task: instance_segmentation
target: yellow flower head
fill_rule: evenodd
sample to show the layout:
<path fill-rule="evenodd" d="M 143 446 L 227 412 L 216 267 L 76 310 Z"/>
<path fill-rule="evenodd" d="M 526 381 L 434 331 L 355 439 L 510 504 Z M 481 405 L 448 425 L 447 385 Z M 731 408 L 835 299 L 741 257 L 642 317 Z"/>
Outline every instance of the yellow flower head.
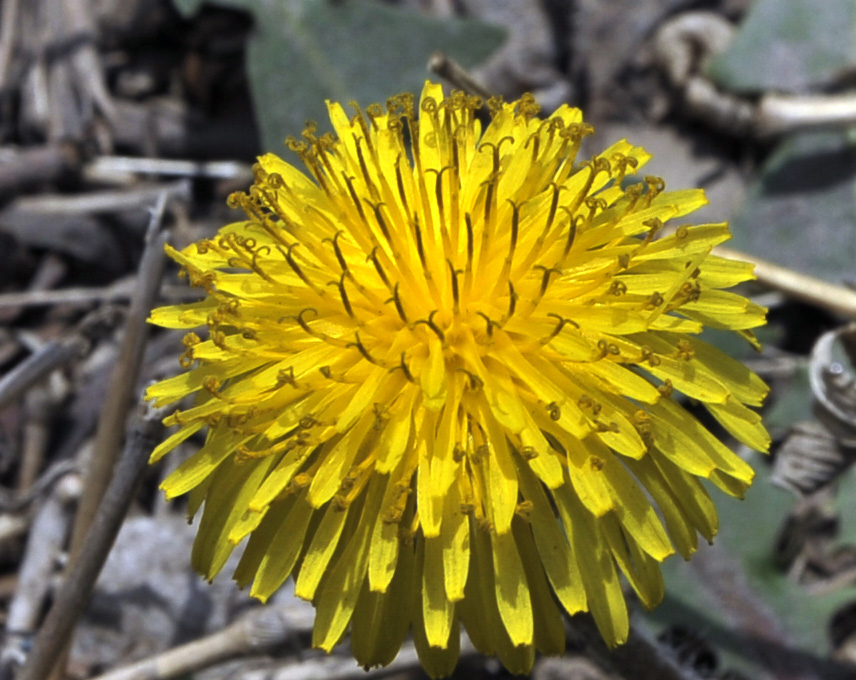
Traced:
<path fill-rule="evenodd" d="M 751 448 L 766 450 L 770 441 L 755 411 L 767 389 L 754 373 L 697 337 L 703 326 L 749 332 L 764 322 L 764 309 L 722 289 L 752 278 L 751 266 L 711 255 L 712 247 L 730 237 L 726 224 L 664 227 L 706 203 L 702 190 L 666 192 L 659 177 L 628 181 L 650 156 L 623 140 L 587 161 L 575 162 L 581 140 L 593 130 L 567 105 L 542 121 L 531 97 L 495 106 L 484 132 L 475 114 L 481 101 L 427 82 L 416 113 L 412 97 L 401 96 L 349 118 L 339 103 L 328 104 L 335 136 L 304 132 L 305 141 L 289 141 L 309 171 L 309 176 L 272 154 L 261 157 L 250 193 L 230 198 L 248 217 L 179 252 L 169 249 L 193 285 L 205 287 L 205 301 L 156 309 L 150 321 L 171 328 L 208 327 L 208 340 L 189 332 L 181 365 L 192 370 L 152 386 L 146 395 L 162 406 L 195 393 L 193 406 L 166 419 L 180 428 L 152 454 L 157 459 L 205 426 L 207 443 L 163 482 L 169 498 L 190 492 L 191 513 L 205 503 L 193 553 L 193 565 L 210 579 L 237 545 L 249 537 L 234 579 L 264 601 L 292 575 L 297 595 L 316 605 L 314 645 L 330 651 L 351 625 L 352 653 L 365 667 L 390 663 L 410 628 L 422 662 L 431 675 L 449 674 L 456 664 L 462 622 L 476 647 L 519 673 L 530 669 L 535 651 L 561 653 L 565 639 L 560 612 L 590 611 L 608 645 L 621 644 L 629 630 L 619 571 L 649 608 L 664 595 L 659 562 L 675 551 L 686 557 L 717 532 L 717 514 L 701 477 L 733 496 L 741 496 L 753 478 L 752 468 L 716 439 L 684 406 L 687 398 L 699 403 L 729 432 Z"/>

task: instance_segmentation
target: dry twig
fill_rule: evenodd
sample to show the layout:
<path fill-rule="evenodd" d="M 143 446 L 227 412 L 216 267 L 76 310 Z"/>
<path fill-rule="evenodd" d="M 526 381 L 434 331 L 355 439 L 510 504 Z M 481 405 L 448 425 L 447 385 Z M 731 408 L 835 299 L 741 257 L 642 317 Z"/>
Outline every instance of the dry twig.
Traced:
<path fill-rule="evenodd" d="M 194 673 L 237 656 L 262 653 L 273 650 L 293 640 L 294 636 L 311 630 L 313 617 L 302 616 L 303 607 L 296 603 L 286 605 L 257 608 L 224 629 L 195 641 L 175 648 L 156 656 L 109 672 L 100 676 L 95 680 L 164 680 Z"/>
<path fill-rule="evenodd" d="M 655 59 L 671 85 L 680 95 L 686 108 L 690 113 L 731 134 L 761 137 L 777 136 L 799 131 L 849 127 L 856 124 L 856 95 L 846 94 L 831 96 L 801 96 L 770 93 L 763 95 L 756 103 L 719 90 L 703 73 L 705 64 L 716 54 L 724 50 L 730 42 L 733 34 L 733 26 L 719 14 L 712 12 L 686 12 L 664 23 L 654 37 Z"/>
<path fill-rule="evenodd" d="M 811 304 L 850 320 L 856 320 L 856 291 L 829 283 L 811 276 L 794 271 L 746 253 L 718 246 L 713 250 L 714 254 L 727 258 L 751 263 L 755 265 L 754 273 L 760 283 L 783 293 L 791 298 Z"/>
<path fill-rule="evenodd" d="M 51 342 L 16 366 L 0 380 L 0 409 L 20 396 L 32 386 L 43 379 L 54 370 L 63 366 L 74 359 L 82 356 L 88 352 L 93 339 L 106 328 L 114 325 L 116 317 L 116 310 L 112 308 L 98 310 L 88 316 L 79 324 L 76 332 L 61 340 Z"/>
<path fill-rule="evenodd" d="M 494 96 L 473 77 L 470 73 L 454 60 L 441 51 L 437 51 L 432 54 L 429 60 L 428 67 L 432 72 L 446 80 L 454 86 L 470 94 L 477 95 L 486 101 Z"/>
<path fill-rule="evenodd" d="M 79 495 L 81 485 L 78 476 L 65 477 L 61 483 L 55 486 L 45 502 L 41 504 L 33 520 L 25 553 L 18 571 L 18 585 L 9 605 L 5 628 L 6 635 L 0 656 L 0 679 L 10 680 L 15 667 L 20 665 L 25 657 L 25 650 L 36 630 L 56 572 L 60 555 L 67 538 L 70 518 L 68 507 Z"/>
<path fill-rule="evenodd" d="M 72 559 L 76 558 L 113 472 L 120 444 L 125 431 L 126 418 L 139 374 L 147 333 L 146 319 L 156 299 L 165 267 L 163 250 L 167 234 L 160 231 L 168 195 L 163 192 L 153 213 L 146 239 L 147 243 L 139 268 L 138 287 L 127 316 L 124 332 L 124 338 L 97 430 L 92 462 L 85 479 L 85 491 L 75 519 L 71 550 Z"/>
<path fill-rule="evenodd" d="M 80 558 L 73 561 L 55 596 L 53 604 L 39 630 L 26 663 L 17 680 L 43 680 L 48 677 L 58 659 L 64 658 L 64 652 L 76 623 L 91 595 L 98 577 L 135 495 L 135 491 L 146 469 L 149 455 L 162 434 L 161 413 L 147 407 L 129 434 L 123 453 L 79 552 Z"/>

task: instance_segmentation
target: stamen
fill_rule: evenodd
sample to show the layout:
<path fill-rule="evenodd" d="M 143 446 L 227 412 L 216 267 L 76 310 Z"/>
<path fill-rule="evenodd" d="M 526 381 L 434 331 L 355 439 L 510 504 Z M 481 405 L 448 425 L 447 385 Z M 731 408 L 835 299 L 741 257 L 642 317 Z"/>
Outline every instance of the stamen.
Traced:
<path fill-rule="evenodd" d="M 315 308 L 309 307 L 300 311 L 296 317 L 294 317 L 305 332 L 315 337 L 319 337 L 318 334 L 311 329 L 308 324 L 303 318 L 303 316 L 305 313 L 310 311 L 314 313 L 317 319 L 319 315 L 318 311 Z"/>
<path fill-rule="evenodd" d="M 561 274 L 561 270 L 557 268 L 549 268 L 545 266 L 541 265 L 534 265 L 532 269 L 539 269 L 544 271 L 542 278 L 541 286 L 539 296 L 543 297 L 549 285 L 550 275 L 554 273 Z"/>
<path fill-rule="evenodd" d="M 332 239 L 324 239 L 325 242 L 329 241 L 332 243 L 336 257 L 338 261 L 343 272 L 348 272 L 348 265 L 338 244 L 338 239 L 344 231 L 339 230 Z"/>
<path fill-rule="evenodd" d="M 352 124 L 355 120 L 360 127 L 365 137 L 365 140 L 370 150 L 373 150 L 369 131 L 361 108 L 356 101 L 349 101 L 349 106 L 354 109 L 356 115 L 352 119 Z"/>
<path fill-rule="evenodd" d="M 472 271 L 474 248 L 474 233 L 471 216 L 468 211 L 465 215 L 465 221 L 467 232 L 467 271 Z"/>
<path fill-rule="evenodd" d="M 665 301 L 661 293 L 656 291 L 650 295 L 645 304 L 645 309 L 650 311 L 656 309 L 662 305 L 663 305 Z"/>
<path fill-rule="evenodd" d="M 517 244 L 519 229 L 519 216 L 520 206 L 511 199 L 507 199 L 507 203 L 511 203 L 513 212 L 512 215 L 511 231 L 509 248 L 509 252 L 507 257 L 509 264 L 511 261 Z"/>
<path fill-rule="evenodd" d="M 643 346 L 640 348 L 641 356 L 639 363 L 643 362 L 647 362 L 651 367 L 656 367 L 661 363 L 661 359 L 657 356 L 649 346 Z"/>
<path fill-rule="evenodd" d="M 505 321 L 512 317 L 515 311 L 518 297 L 511 280 L 508 280 L 509 298 L 509 307 L 505 317 Z"/>
<path fill-rule="evenodd" d="M 500 324 L 494 321 L 488 317 L 485 313 L 479 311 L 475 313 L 484 319 L 487 325 L 487 330 L 488 336 L 492 338 L 493 326 L 500 327 Z"/>
<path fill-rule="evenodd" d="M 426 261 L 421 230 L 419 223 L 418 216 L 414 215 L 413 227 L 414 227 L 417 249 L 418 254 L 427 278 L 430 278 L 430 273 Z"/>
<path fill-rule="evenodd" d="M 483 388 L 484 383 L 479 376 L 465 368 L 461 367 L 457 367 L 455 370 L 459 372 L 463 372 L 468 376 L 469 380 L 468 388 L 472 391 L 477 391 Z"/>
<path fill-rule="evenodd" d="M 294 366 L 290 366 L 285 369 L 282 369 L 278 372 L 276 386 L 279 388 L 289 385 L 295 388 L 298 388 L 294 372 Z"/>
<path fill-rule="evenodd" d="M 554 313 L 548 313 L 547 316 L 556 318 L 558 321 L 557 325 L 548 337 L 540 339 L 540 344 L 545 345 L 547 344 L 561 332 L 566 324 L 570 324 L 579 329 L 579 324 L 571 320 Z"/>
<path fill-rule="evenodd" d="M 400 364 L 391 368 L 390 372 L 401 369 L 404 374 L 406 379 L 411 383 L 416 383 L 415 379 L 405 361 L 405 353 L 406 352 L 402 351 L 400 357 Z"/>
<path fill-rule="evenodd" d="M 437 314 L 439 310 L 434 309 L 429 315 L 428 320 L 418 320 L 413 324 L 414 328 L 416 325 L 423 324 L 427 325 L 437 336 L 442 342 L 445 342 L 445 335 L 441 329 L 436 324 L 432 318 Z"/>
<path fill-rule="evenodd" d="M 369 137 L 363 138 L 353 135 L 356 147 L 356 150 L 361 171 L 365 182 L 373 198 L 379 198 L 379 194 L 377 189 L 367 167 L 360 143 L 365 140 L 369 145 L 368 138 Z M 365 128 L 365 122 L 360 115 L 359 121 L 360 119 Z M 366 129 L 366 133 L 368 136 L 368 132 Z"/>
<path fill-rule="evenodd" d="M 553 187 L 553 192 L 546 225 L 544 229 L 545 235 L 548 233 L 552 226 L 556 213 L 560 191 L 568 189 L 565 187 L 560 187 L 554 182 L 549 183 Z"/>
<path fill-rule="evenodd" d="M 531 134 L 524 144 L 524 148 L 528 148 L 530 141 L 532 142 L 533 150 L 531 163 L 534 165 L 537 161 L 538 154 L 540 145 L 540 131 L 535 133 Z"/>
<path fill-rule="evenodd" d="M 288 250 L 283 250 L 281 246 L 276 246 L 279 251 L 285 258 L 288 264 L 299 278 L 319 296 L 323 296 L 324 291 L 315 285 L 302 270 L 293 257 L 292 252 L 300 243 L 296 242 L 288 246 Z"/>
<path fill-rule="evenodd" d="M 400 296 L 399 291 L 400 286 L 400 282 L 396 282 L 393 292 L 393 296 L 391 299 L 394 303 L 397 311 L 403 323 L 409 324 Z"/>
<path fill-rule="evenodd" d="M 398 191 L 404 210 L 404 214 L 410 214 L 410 211 L 407 200 L 404 186 L 402 173 L 400 165 L 401 163 L 402 157 L 400 154 L 396 160 L 395 166 L 397 186 Z"/>
<path fill-rule="evenodd" d="M 355 332 L 355 342 L 350 343 L 346 343 L 345 347 L 350 348 L 355 347 L 366 360 L 375 365 L 382 367 L 386 367 L 386 365 L 373 357 L 368 351 L 366 347 L 363 344 L 359 336 L 359 332 Z"/>
<path fill-rule="evenodd" d="M 643 245 L 649 244 L 664 226 L 662 219 L 655 217 L 643 222 L 642 225 L 650 228 L 644 239 Z"/>
<path fill-rule="evenodd" d="M 563 252 L 562 259 L 566 258 L 572 248 L 577 232 L 578 226 L 578 222 L 581 223 L 585 221 L 583 217 L 579 215 L 574 216 L 569 209 L 563 206 L 562 209 L 566 211 L 570 217 L 569 232 Z"/>
<path fill-rule="evenodd" d="M 345 180 L 352 202 L 356 208 L 361 219 L 364 224 L 368 224 L 361 200 L 360 200 L 353 185 L 353 177 L 348 176 L 344 171 L 342 174 Z"/>
<path fill-rule="evenodd" d="M 653 175 L 649 175 L 644 178 L 645 183 L 648 185 L 648 191 L 646 195 L 647 204 L 650 206 L 651 202 L 661 193 L 665 190 L 665 181 L 661 178 Z"/>
<path fill-rule="evenodd" d="M 350 318 L 355 319 L 354 312 L 348 297 L 344 284 L 347 273 L 343 273 L 340 278 L 338 283 L 338 287 L 341 298 L 344 306 Z"/>
<path fill-rule="evenodd" d="M 392 245 L 392 240 L 388 226 L 381 211 L 381 208 L 387 206 L 383 201 L 379 202 L 376 204 L 366 201 L 370 205 L 372 206 L 376 220 L 385 238 L 390 245 Z"/>
<path fill-rule="evenodd" d="M 372 250 L 370 254 L 367 258 L 367 260 L 371 260 L 379 276 L 388 289 L 392 287 L 386 274 L 381 265 L 377 256 L 378 246 L 375 246 Z"/>
<path fill-rule="evenodd" d="M 453 307 L 455 314 L 459 313 L 460 309 L 459 289 L 458 285 L 457 274 L 451 259 L 447 258 L 446 260 L 450 270 L 454 307 Z"/>

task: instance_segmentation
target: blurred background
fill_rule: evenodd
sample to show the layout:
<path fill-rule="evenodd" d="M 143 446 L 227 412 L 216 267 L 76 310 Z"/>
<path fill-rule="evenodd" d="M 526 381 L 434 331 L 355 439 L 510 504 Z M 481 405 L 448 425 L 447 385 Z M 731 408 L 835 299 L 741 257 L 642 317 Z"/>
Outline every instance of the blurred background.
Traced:
<path fill-rule="evenodd" d="M 170 242 L 180 248 L 237 218 L 226 206 L 227 195 L 250 186 L 254 157 L 269 150 L 297 163 L 283 142 L 313 118 L 325 129 L 325 99 L 367 105 L 403 91 L 419 92 L 426 78 L 442 80 L 427 64 L 456 62 L 486 91 L 511 100 L 531 91 L 547 115 L 565 101 L 582 109 L 595 130 L 583 158 L 624 137 L 655 155 L 645 172 L 663 177 L 669 189 L 704 187 L 711 202 L 693 221 L 731 221 L 734 248 L 766 261 L 760 283 L 743 291 L 770 308 L 770 324 L 759 333 L 763 352 L 713 334 L 708 338 L 747 360 L 774 388 L 764 414 L 775 443 L 771 458 L 749 457 L 759 476 L 744 502 L 718 498 L 723 527 L 718 542 L 687 565 L 672 557 L 666 564 L 667 601 L 650 615 L 635 605 L 634 624 L 678 662 L 687 679 L 856 678 L 856 495 L 850 467 L 856 443 L 856 397 L 852 377 L 856 274 L 856 4 L 851 0 L 185 0 L 0 0 L 0 626 L 0 677 L 11 677 L 31 646 L 72 548 L 81 499 L 92 498 L 85 473 L 110 426 L 118 443 L 145 383 L 176 372 L 181 334 L 153 332 L 144 347 L 144 317 L 128 305 L 147 280 L 140 265 L 153 206 L 161 196 Z M 167 505 L 155 489 L 180 454 L 149 470 L 76 633 L 64 677 L 167 678 L 164 670 L 130 676 L 115 670 L 173 649 L 185 660 L 181 678 L 366 678 L 346 654 L 326 658 L 308 649 L 312 610 L 283 589 L 274 600 L 289 629 L 275 639 L 223 642 L 215 656 L 183 647 L 257 611 L 259 606 L 231 584 L 229 565 L 211 586 L 189 569 L 192 536 L 180 503 Z M 628 676 L 604 658 L 590 658 L 570 628 L 567 657 L 538 661 L 532 677 L 601 680 Z M 465 653 L 457 678 L 501 677 L 504 671 L 493 661 Z M 156 295 L 158 303 L 196 299 L 170 265 Z M 412 656 L 405 653 L 385 675 L 423 678 Z M 121 359 L 131 336 L 142 359 L 130 370 Z M 106 403 L 118 409 L 103 423 Z"/>

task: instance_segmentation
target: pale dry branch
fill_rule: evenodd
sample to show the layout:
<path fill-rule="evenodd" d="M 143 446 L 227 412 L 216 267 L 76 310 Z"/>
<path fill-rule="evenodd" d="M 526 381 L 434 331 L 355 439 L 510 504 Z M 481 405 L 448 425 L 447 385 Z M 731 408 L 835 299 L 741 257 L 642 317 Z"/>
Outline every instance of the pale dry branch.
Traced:
<path fill-rule="evenodd" d="M 687 12 L 665 22 L 655 35 L 653 42 L 655 60 L 673 89 L 679 94 L 685 107 L 689 113 L 730 134 L 763 138 L 783 135 L 799 131 L 844 128 L 856 125 L 856 96 L 849 94 L 829 96 L 806 96 L 765 93 L 756 102 L 722 91 L 704 75 L 705 66 L 713 56 L 723 51 L 731 43 L 734 27 L 720 15 L 712 12 Z"/>
<path fill-rule="evenodd" d="M 751 263 L 755 265 L 754 273 L 760 283 L 781 292 L 790 298 L 811 304 L 847 319 L 856 320 L 856 291 L 789 269 L 746 253 L 718 246 L 713 250 L 714 254 L 727 258 Z"/>

